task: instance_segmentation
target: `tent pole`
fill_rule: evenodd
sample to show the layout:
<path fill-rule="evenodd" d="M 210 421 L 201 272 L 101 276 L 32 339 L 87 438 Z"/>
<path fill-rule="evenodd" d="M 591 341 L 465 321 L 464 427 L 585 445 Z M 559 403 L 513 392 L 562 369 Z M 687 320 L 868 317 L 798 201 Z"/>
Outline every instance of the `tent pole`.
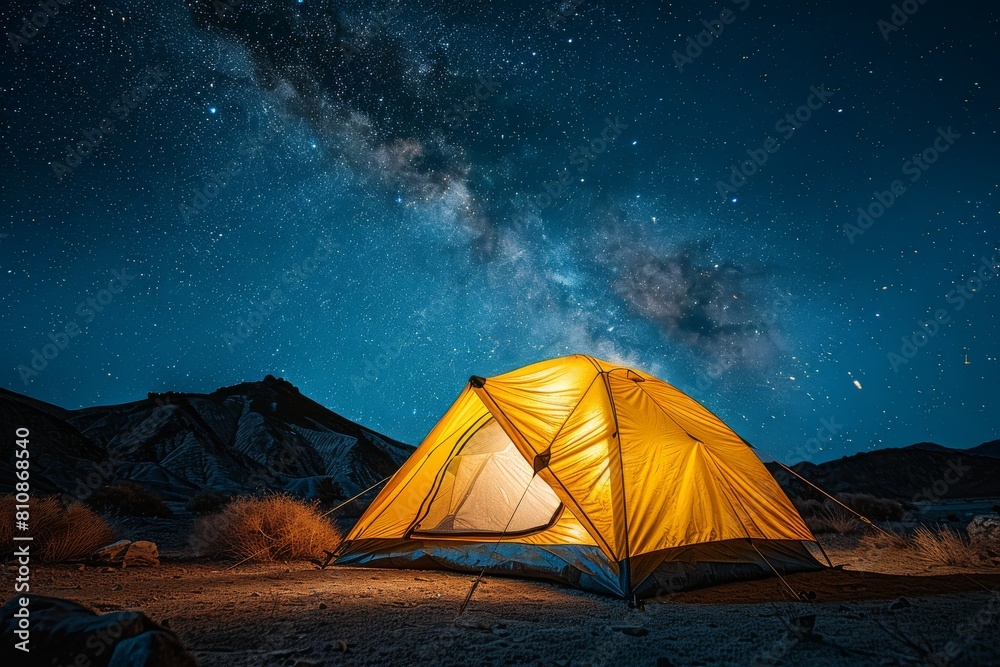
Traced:
<path fill-rule="evenodd" d="M 321 515 L 321 518 L 325 517 L 340 509 L 370 491 L 389 480 L 394 475 L 390 475 L 377 482 L 373 485 L 364 490 Z M 322 564 L 320 569 L 325 569 L 335 557 L 340 547 L 339 546 L 332 551 L 324 550 L 326 554 L 326 558 Z"/>
<path fill-rule="evenodd" d="M 394 475 L 389 475 L 371 486 L 345 501 L 320 516 L 324 517 L 340 509 L 349 503 L 382 484 L 390 479 Z"/>
<path fill-rule="evenodd" d="M 784 586 L 792 595 L 794 600 L 803 600 L 802 595 L 797 593 L 788 583 L 785 579 L 770 562 L 760 551 L 754 543 L 752 538 L 748 537 L 748 542 L 755 551 L 779 579 Z"/>
<path fill-rule="evenodd" d="M 777 464 L 790 473 L 827 497 L 859 518 L 865 523 L 888 536 L 893 537 L 890 533 L 884 530 L 870 520 L 815 484 L 798 473 L 788 466 L 775 459 L 774 460 Z"/>
<path fill-rule="evenodd" d="M 498 548 L 510 526 L 534 479 L 537 473 L 533 473 L 521 497 L 515 507 L 508 521 L 495 544 L 482 570 L 474 581 L 459 610 L 456 619 L 460 617 L 470 602 Z"/>

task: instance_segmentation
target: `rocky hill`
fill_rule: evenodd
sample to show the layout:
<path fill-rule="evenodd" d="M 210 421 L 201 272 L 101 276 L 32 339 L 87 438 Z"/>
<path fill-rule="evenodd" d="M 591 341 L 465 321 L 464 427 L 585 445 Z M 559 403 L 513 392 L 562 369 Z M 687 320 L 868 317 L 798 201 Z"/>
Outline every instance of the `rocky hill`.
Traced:
<path fill-rule="evenodd" d="M 407 459 L 413 448 L 350 421 L 304 396 L 289 382 L 269 376 L 262 381 L 221 388 L 209 394 L 166 393 L 149 395 L 144 400 L 118 405 L 68 410 L 0 389 L 0 423 L 30 428 L 33 491 L 68 494 L 82 498 L 109 482 L 134 481 L 165 500 L 183 501 L 206 489 L 231 494 L 282 490 L 307 498 L 335 490 L 349 497 L 391 474 Z M 0 460 L 0 493 L 11 493 L 13 456 Z"/>
<path fill-rule="evenodd" d="M 1000 497 L 1000 441 L 993 441 L 968 449 L 953 449 L 933 443 L 920 443 L 901 448 L 890 448 L 866 452 L 819 464 L 803 462 L 791 466 L 796 472 L 830 493 L 862 493 L 909 502 L 935 502 L 940 500 Z M 768 468 L 792 496 L 813 497 L 806 485 L 776 464 L 768 463 Z"/>

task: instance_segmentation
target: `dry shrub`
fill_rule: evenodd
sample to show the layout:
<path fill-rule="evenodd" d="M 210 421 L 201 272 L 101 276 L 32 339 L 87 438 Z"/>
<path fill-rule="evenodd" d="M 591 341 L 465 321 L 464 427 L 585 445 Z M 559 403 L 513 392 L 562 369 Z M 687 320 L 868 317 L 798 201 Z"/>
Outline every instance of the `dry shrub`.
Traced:
<path fill-rule="evenodd" d="M 341 542 L 342 534 L 319 514 L 316 503 L 309 504 L 285 495 L 275 495 L 262 498 L 241 498 L 233 500 L 222 512 L 202 518 L 195 527 L 192 541 L 203 555 L 228 558 L 243 561 L 260 561 L 293 560 L 319 558 L 326 549 L 332 550 Z"/>
<path fill-rule="evenodd" d="M 901 550 L 909 548 L 910 542 L 906 536 L 891 529 L 884 530 L 871 530 L 863 535 L 859 541 L 859 548 L 866 550 L 880 550 L 884 549 Z"/>
<path fill-rule="evenodd" d="M 979 545 L 973 544 L 960 534 L 946 527 L 942 527 L 936 530 L 932 530 L 924 526 L 920 526 L 914 532 L 912 543 L 917 559 L 928 565 L 975 566 L 980 565 L 987 556 Z"/>
<path fill-rule="evenodd" d="M 84 501 L 93 508 L 103 511 L 112 511 L 129 516 L 154 517 L 170 517 L 173 513 L 160 499 L 137 484 L 132 482 L 122 482 L 122 483 L 106 486 L 96 490 Z"/>
<path fill-rule="evenodd" d="M 98 548 L 113 541 L 114 533 L 104 520 L 83 504 L 74 502 L 67 505 L 55 497 L 32 498 L 29 504 L 29 530 L 27 534 L 33 536 L 32 551 L 42 562 L 51 563 L 66 561 L 88 556 Z M 15 510 L 16 503 L 13 496 L 2 496 L 0 500 L 0 545 L 13 545 Z M 18 530 L 19 535 L 26 534 Z"/>
<path fill-rule="evenodd" d="M 836 495 L 838 499 L 853 510 L 873 521 L 902 521 L 904 514 L 904 509 L 901 503 L 891 499 L 879 498 L 869 494 L 859 493 L 844 493 Z"/>
<path fill-rule="evenodd" d="M 826 504 L 817 509 L 812 517 L 806 520 L 808 527 L 815 533 L 838 533 L 844 535 L 853 534 L 859 532 L 863 526 L 862 522 L 851 513 L 839 506 L 830 504 Z"/>

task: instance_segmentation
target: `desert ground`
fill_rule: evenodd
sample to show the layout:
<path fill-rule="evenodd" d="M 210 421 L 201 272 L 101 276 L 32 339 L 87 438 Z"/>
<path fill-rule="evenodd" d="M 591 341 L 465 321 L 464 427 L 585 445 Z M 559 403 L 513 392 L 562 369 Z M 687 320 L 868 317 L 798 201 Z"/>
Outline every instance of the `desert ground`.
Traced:
<path fill-rule="evenodd" d="M 164 544 L 161 567 L 114 570 L 72 564 L 37 568 L 33 592 L 70 599 L 102 612 L 135 609 L 175 631 L 200 664 L 231 667 L 270 665 L 591 665 L 844 665 L 994 665 L 1000 663 L 1000 642 L 995 638 L 1000 609 L 1000 570 L 988 569 L 925 568 L 889 550 L 864 550 L 855 538 L 837 537 L 823 541 L 836 569 L 788 577 L 791 587 L 816 594 L 811 602 L 794 601 L 777 578 L 722 585 L 646 601 L 642 608 L 631 609 L 624 602 L 548 583 L 487 576 L 461 618 L 456 614 L 475 576 L 461 573 L 333 567 L 323 570 L 309 562 L 233 565 L 189 558 L 181 544 Z"/>

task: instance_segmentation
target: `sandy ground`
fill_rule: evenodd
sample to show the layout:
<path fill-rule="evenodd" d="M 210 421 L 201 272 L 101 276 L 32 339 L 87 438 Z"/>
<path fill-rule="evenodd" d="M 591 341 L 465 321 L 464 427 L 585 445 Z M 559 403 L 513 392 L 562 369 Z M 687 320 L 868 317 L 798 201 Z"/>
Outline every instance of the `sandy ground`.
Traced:
<path fill-rule="evenodd" d="M 790 576 L 791 586 L 817 595 L 813 602 L 794 602 L 777 579 L 735 583 L 645 602 L 643 609 L 631 609 L 623 602 L 546 583 L 487 576 L 461 619 L 456 615 L 474 577 L 456 573 L 330 567 L 324 571 L 309 563 L 226 566 L 202 561 L 168 561 L 158 568 L 108 571 L 77 566 L 42 567 L 35 571 L 33 592 L 71 599 L 103 612 L 137 608 L 175 631 L 203 665 L 247 666 L 274 665 L 555 665 L 564 666 L 809 664 L 915 665 L 919 664 L 1000 665 L 1000 643 L 998 639 L 1000 571 L 927 570 L 905 559 L 859 552 L 850 539 L 827 544 L 833 562 L 847 568 Z M 813 634 L 788 632 L 793 618 L 815 616 Z M 902 595 L 910 604 L 891 604 Z M 937 663 L 928 660 L 937 651 Z"/>

